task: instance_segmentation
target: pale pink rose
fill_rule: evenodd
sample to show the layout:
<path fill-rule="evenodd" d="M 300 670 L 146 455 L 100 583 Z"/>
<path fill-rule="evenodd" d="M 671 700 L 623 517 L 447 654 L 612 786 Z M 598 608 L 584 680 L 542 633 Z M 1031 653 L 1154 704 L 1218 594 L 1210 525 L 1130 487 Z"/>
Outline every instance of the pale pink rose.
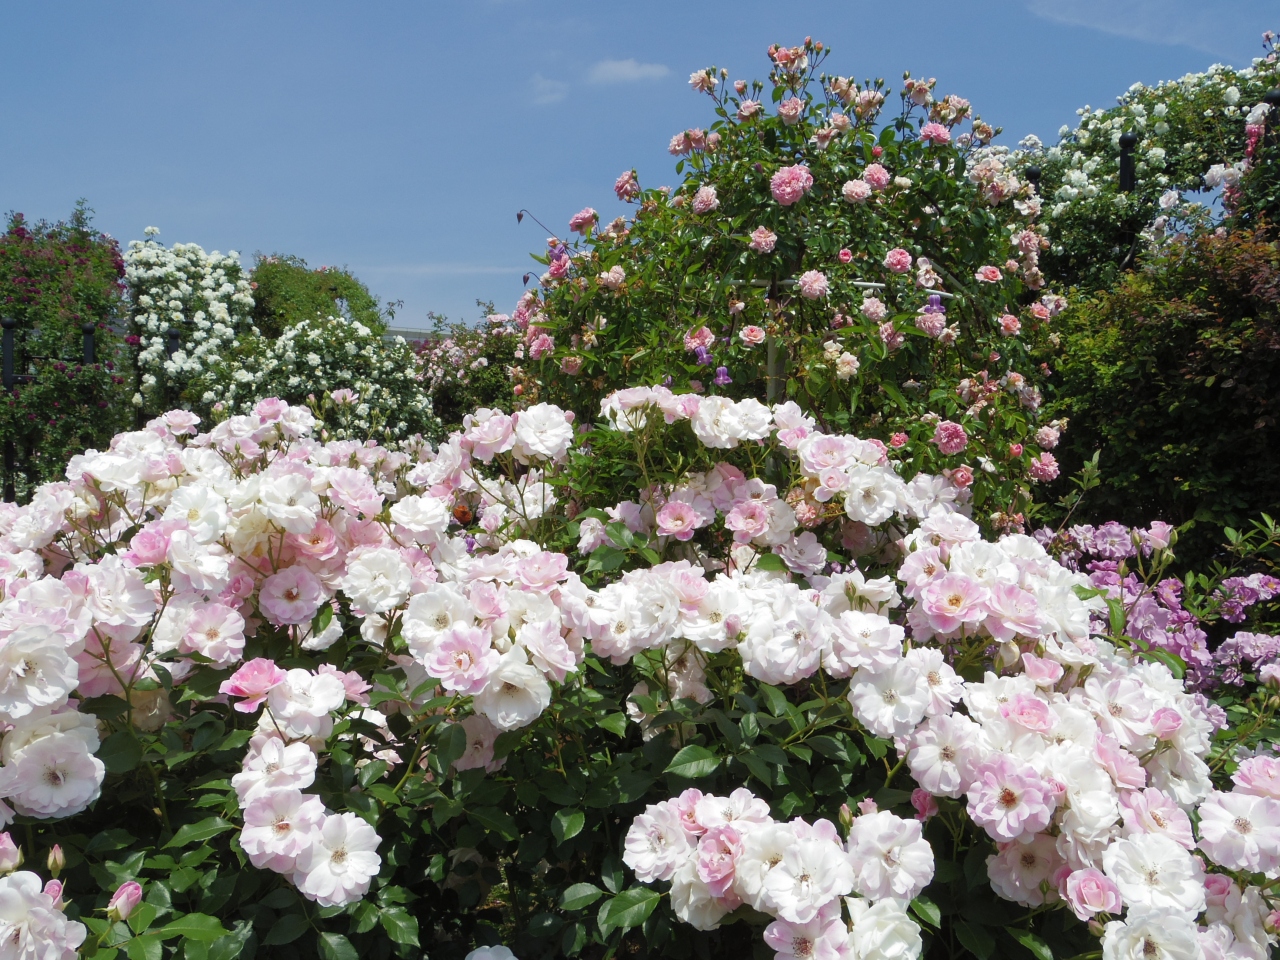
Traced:
<path fill-rule="evenodd" d="M 763 328 L 753 325 L 748 325 L 739 330 L 739 337 L 745 346 L 753 346 L 758 345 L 766 340 L 766 332 Z"/>
<path fill-rule="evenodd" d="M 747 82 L 744 80 L 736 80 L 733 84 L 735 92 L 740 96 L 746 92 L 747 88 Z"/>
<path fill-rule="evenodd" d="M 980 282 L 989 283 L 997 283 L 1001 281 L 1002 277 L 1001 271 L 998 267 L 991 265 L 986 265 L 979 268 L 975 273 L 975 279 Z"/>
<path fill-rule="evenodd" d="M 735 504 L 726 517 L 724 522 L 727 529 L 734 531 L 734 542 L 745 543 L 767 532 L 770 522 L 770 510 L 763 502 L 756 500 L 746 500 Z"/>
<path fill-rule="evenodd" d="M 803 115 L 806 104 L 804 100 L 797 98 L 791 98 L 779 104 L 777 110 L 779 117 L 788 125 L 795 125 L 799 122 Z"/>
<path fill-rule="evenodd" d="M 917 788 L 912 791 L 911 802 L 916 811 L 916 820 L 926 821 L 939 814 L 939 807 L 935 797 L 923 788 Z"/>
<path fill-rule="evenodd" d="M 872 187 L 863 179 L 853 179 L 845 183 L 842 188 L 842 196 L 848 203 L 858 203 L 866 201 L 872 195 Z"/>
<path fill-rule="evenodd" d="M 777 240 L 777 235 L 765 227 L 762 226 L 755 229 L 751 235 L 750 247 L 753 251 L 761 253 L 770 253 L 774 250 Z"/>
<path fill-rule="evenodd" d="M 950 131 L 943 125 L 936 123 L 927 123 L 922 128 L 920 132 L 920 138 L 923 142 L 937 144 L 941 145 L 949 143 L 951 139 Z"/>
<path fill-rule="evenodd" d="M 1086 922 L 1099 912 L 1117 916 L 1122 912 L 1123 904 L 1119 889 L 1111 879 L 1095 868 L 1087 868 L 1070 872 L 1060 886 L 1060 894 L 1078 918 Z"/>
<path fill-rule="evenodd" d="M 1048 482 L 1056 479 L 1059 474 L 1059 466 L 1053 455 L 1047 452 L 1043 452 L 1037 457 L 1032 459 L 1028 467 L 1028 474 L 1033 481 Z"/>
<path fill-rule="evenodd" d="M 929 582 L 921 592 L 921 605 L 931 629 L 938 633 L 946 634 L 957 630 L 964 624 L 975 624 L 984 620 L 987 614 L 985 605 L 990 595 L 989 590 L 970 578 L 958 573 L 950 573 Z"/>
<path fill-rule="evenodd" d="M 238 661 L 242 658 L 245 641 L 243 617 L 234 609 L 221 603 L 211 603 L 198 606 L 188 622 L 186 633 L 178 646 L 181 653 L 197 653 L 221 665 L 227 665 Z"/>
<path fill-rule="evenodd" d="M 301 566 L 291 566 L 265 579 L 259 594 L 259 606 L 269 621 L 277 626 L 308 623 L 312 618 L 325 598 L 322 584 L 311 571 Z"/>
<path fill-rule="evenodd" d="M 578 356 L 568 356 L 562 359 L 560 366 L 561 372 L 571 376 L 576 375 L 580 372 L 584 362 L 582 357 Z"/>
<path fill-rule="evenodd" d="M 742 848 L 742 836 L 734 826 L 726 824 L 713 827 L 705 832 L 699 840 L 696 853 L 696 871 L 699 879 L 706 884 L 712 896 L 721 897 L 728 895 L 735 878 L 735 865 Z"/>
<path fill-rule="evenodd" d="M 135 881 L 128 881 L 120 885 L 110 899 L 107 908 L 108 916 L 115 922 L 126 920 L 141 901 L 143 893 L 141 885 Z"/>
<path fill-rule="evenodd" d="M 842 248 L 838 253 L 838 259 L 843 264 L 847 264 L 851 262 L 853 258 L 852 252 L 846 248 Z"/>
<path fill-rule="evenodd" d="M 681 542 L 690 540 L 699 525 L 699 517 L 691 505 L 680 501 L 669 501 L 657 512 L 657 532 L 664 536 L 673 536 Z"/>
<path fill-rule="evenodd" d="M 1130 836 L 1141 833 L 1161 834 L 1171 839 L 1187 850 L 1195 849 L 1195 840 L 1189 816 L 1178 805 L 1173 798 L 1152 787 L 1120 792 L 1120 806 L 1123 818 L 1125 835 Z"/>
<path fill-rule="evenodd" d="M 625 172 L 616 179 L 614 189 L 617 198 L 622 201 L 629 200 L 640 194 L 640 188 L 633 169 Z"/>
<path fill-rule="evenodd" d="M 469 414 L 464 420 L 465 432 L 462 437 L 464 449 L 469 449 L 471 456 L 485 463 L 490 463 L 495 455 L 510 450 L 514 444 L 514 419 L 500 411 L 482 408 L 474 414 Z"/>
<path fill-rule="evenodd" d="M 453 626 L 442 635 L 424 661 L 424 665 L 428 674 L 440 680 L 445 689 L 465 696 L 480 693 L 488 683 L 490 675 L 497 669 L 501 656 L 492 646 L 489 631 L 470 626 Z"/>
<path fill-rule="evenodd" d="M 703 186 L 695 192 L 692 207 L 694 214 L 705 214 L 718 208 L 719 202 L 714 186 Z"/>
<path fill-rule="evenodd" d="M 905 333 L 898 330 L 893 322 L 887 320 L 878 326 L 878 335 L 889 351 L 892 352 L 900 348 L 905 341 Z"/>
<path fill-rule="evenodd" d="M 960 453 L 968 446 L 968 436 L 962 425 L 946 420 L 937 423 L 931 442 L 936 445 L 941 454 L 948 456 Z"/>
<path fill-rule="evenodd" d="M 1014 274 L 1019 270 L 1020 266 L 1017 260 L 1010 259 L 1005 262 L 1004 267 L 1005 273 Z"/>
<path fill-rule="evenodd" d="M 883 262 L 885 267 L 895 274 L 907 273 L 912 267 L 912 255 L 903 248 L 894 248 L 887 253 Z"/>
<path fill-rule="evenodd" d="M 542 551 L 531 556 L 521 559 L 516 565 L 516 578 L 521 585 L 535 592 L 550 593 L 558 583 L 568 578 L 568 559 L 564 554 Z"/>
<path fill-rule="evenodd" d="M 1035 302 L 1029 308 L 1031 312 L 1037 319 L 1046 320 L 1050 318 L 1051 314 L 1049 308 L 1040 302 Z"/>
<path fill-rule="evenodd" d="M 999 322 L 1001 331 L 1004 336 L 1017 336 L 1021 330 L 1021 325 L 1020 320 L 1015 316 L 1010 314 L 1006 314 L 1001 317 Z"/>
<path fill-rule="evenodd" d="M 1094 741 L 1093 749 L 1094 757 L 1121 789 L 1137 790 L 1145 787 L 1147 774 L 1136 755 L 1123 747 L 1114 737 L 1099 734 Z"/>
<path fill-rule="evenodd" d="M 330 499 L 355 514 L 363 514 L 366 519 L 372 519 L 380 513 L 384 498 L 377 490 L 370 475 L 365 471 L 349 467 L 335 467 L 330 470 L 328 495 Z"/>
<path fill-rule="evenodd" d="M 891 182 L 891 175 L 885 167 L 878 163 L 872 163 L 864 169 L 861 179 L 877 191 L 883 189 Z"/>
<path fill-rule="evenodd" d="M 746 121 L 758 115 L 761 109 L 761 102 L 747 99 L 741 102 L 738 107 L 737 116 L 740 121 Z"/>
<path fill-rule="evenodd" d="M 355 702 L 368 707 L 370 701 L 368 691 L 372 689 L 372 685 L 363 679 L 357 671 L 342 671 L 331 664 L 323 663 L 317 667 L 317 674 L 336 677 L 343 685 L 347 701 Z"/>
<path fill-rule="evenodd" d="M 1035 435 L 1035 441 L 1042 449 L 1053 449 L 1058 445 L 1060 438 L 1060 431 L 1054 427 L 1046 425 L 1038 429 Z"/>
<path fill-rule="evenodd" d="M 1047 702 L 1031 694 L 1019 693 L 1000 706 L 1000 714 L 1007 720 L 1035 733 L 1045 734 L 1051 731 L 1055 725 L 1057 718 Z"/>
<path fill-rule="evenodd" d="M 1052 788 L 1029 766 L 1006 754 L 997 754 L 975 768 L 975 779 L 967 792 L 969 816 L 996 841 L 1012 841 L 1030 838 L 1048 826 L 1056 805 Z"/>
<path fill-rule="evenodd" d="M 529 356 L 531 360 L 539 360 L 544 356 L 554 351 L 555 345 L 553 336 L 543 333 L 537 335 L 532 341 L 529 348 Z"/>
<path fill-rule="evenodd" d="M 692 838 L 699 837 L 706 833 L 707 827 L 698 820 L 697 813 L 698 802 L 704 797 L 703 793 L 695 788 L 687 788 L 681 794 L 667 802 L 670 808 L 678 817 L 687 835 Z"/>
<path fill-rule="evenodd" d="M 966 465 L 962 465 L 949 471 L 944 471 L 944 475 L 957 487 L 963 489 L 969 487 L 974 482 L 974 476 L 971 468 Z"/>
<path fill-rule="evenodd" d="M 599 274 L 597 279 L 600 284 L 608 289 L 615 290 L 619 289 L 625 281 L 626 275 L 624 268 L 619 265 L 615 265 L 608 270 Z"/>
<path fill-rule="evenodd" d="M 1151 721 L 1153 733 L 1161 740 L 1171 740 L 1183 726 L 1183 719 L 1181 715 L 1176 709 L 1169 707 L 1161 707 L 1152 714 Z"/>
<path fill-rule="evenodd" d="M 708 327 L 702 326 L 686 334 L 684 338 L 684 346 L 687 351 L 691 352 L 696 351 L 699 347 L 708 348 L 715 342 L 715 335 Z"/>
<path fill-rule="evenodd" d="M 246 698 L 233 705 L 235 710 L 246 713 L 252 712 L 265 700 L 268 693 L 286 679 L 286 672 L 269 659 L 257 658 L 245 663 L 229 678 L 220 685 L 219 692 L 232 697 Z"/>
<path fill-rule="evenodd" d="M 339 406 L 355 404 L 360 399 L 354 391 L 347 388 L 340 388 L 330 392 L 330 399 L 334 404 Z"/>
<path fill-rule="evenodd" d="M 877 323 L 883 320 L 887 315 L 887 307 L 882 301 L 873 296 L 865 296 L 860 307 L 862 314 L 872 321 Z"/>
<path fill-rule="evenodd" d="M 802 295 L 808 299 L 819 299 L 827 296 L 829 292 L 829 286 L 825 274 L 816 270 L 810 270 L 801 275 L 797 281 L 797 285 Z"/>
<path fill-rule="evenodd" d="M 1039 687 L 1051 688 L 1060 680 L 1064 673 L 1063 665 L 1046 658 L 1041 658 L 1029 653 L 1025 653 L 1021 656 L 1024 667 L 1024 674 L 1036 683 Z"/>
<path fill-rule="evenodd" d="M 812 174 L 806 165 L 799 164 L 781 168 L 771 177 L 771 192 L 775 200 L 782 205 L 789 206 L 794 204 L 804 197 L 812 187 L 814 182 Z"/>
<path fill-rule="evenodd" d="M 571 230 L 585 235 L 598 221 L 598 213 L 592 208 L 588 207 L 581 210 L 570 219 L 569 224 Z"/>
<path fill-rule="evenodd" d="M 8 874 L 15 870 L 21 865 L 22 859 L 21 851 L 15 843 L 9 833 L 0 833 L 0 875 Z"/>
<path fill-rule="evenodd" d="M 1237 792 L 1252 795 L 1269 797 L 1280 800 L 1280 759 L 1264 756 L 1257 756 L 1242 761 L 1232 776 Z"/>

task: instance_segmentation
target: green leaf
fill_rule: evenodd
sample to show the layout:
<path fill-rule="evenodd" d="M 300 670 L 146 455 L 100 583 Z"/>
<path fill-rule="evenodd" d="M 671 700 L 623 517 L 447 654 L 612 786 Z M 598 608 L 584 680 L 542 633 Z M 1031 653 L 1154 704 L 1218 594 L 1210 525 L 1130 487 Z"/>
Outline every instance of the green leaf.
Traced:
<path fill-rule="evenodd" d="M 262 942 L 267 946 L 288 944 L 292 942 L 302 935 L 310 926 L 306 917 L 300 914 L 290 913 L 279 917 L 268 932 Z"/>
<path fill-rule="evenodd" d="M 125 773 L 136 768 L 143 756 L 143 745 L 130 730 L 120 730 L 103 741 L 97 753 L 108 773 L 117 774 Z"/>
<path fill-rule="evenodd" d="M 597 921 L 602 932 L 606 934 L 613 929 L 625 930 L 641 925 L 654 910 L 661 898 L 657 891 L 644 887 L 633 887 L 605 902 L 598 912 Z"/>
<path fill-rule="evenodd" d="M 753 569 L 761 571 L 785 571 L 787 567 L 782 557 L 771 552 L 758 554 L 752 566 Z"/>
<path fill-rule="evenodd" d="M 593 903 L 605 893 L 593 884 L 584 882 L 575 884 L 567 888 L 561 896 L 560 907 L 565 910 L 574 911 L 583 909 Z"/>
<path fill-rule="evenodd" d="M 767 702 L 770 713 L 776 717 L 782 717 L 787 715 L 787 701 L 785 695 L 778 688 L 771 685 L 761 683 L 758 688 L 761 694 Z"/>
<path fill-rule="evenodd" d="M 165 849 L 173 847 L 179 847 L 209 839 L 223 832 L 233 829 L 233 825 L 220 817 L 211 817 L 194 824 L 183 825 L 165 845 Z"/>
<path fill-rule="evenodd" d="M 360 960 L 354 947 L 346 937 L 340 934 L 327 932 L 319 935 L 318 942 L 319 952 L 323 960 Z"/>
<path fill-rule="evenodd" d="M 988 960 L 994 952 L 996 944 L 994 938 L 984 929 L 962 921 L 956 924 L 956 935 L 961 944 L 981 960 Z"/>
<path fill-rule="evenodd" d="M 505 839 L 512 840 L 518 837 L 519 831 L 513 818 L 504 811 L 493 807 L 484 807 L 467 811 L 469 816 L 490 831 L 498 834 Z"/>
<path fill-rule="evenodd" d="M 572 808 L 558 810 L 553 818 L 551 830 L 558 844 L 575 836 L 581 832 L 585 824 L 585 815 L 582 811 Z"/>
<path fill-rule="evenodd" d="M 598 726 L 610 732 L 619 737 L 625 737 L 628 718 L 624 713 L 615 713 L 604 716 L 597 721 Z"/>
<path fill-rule="evenodd" d="M 433 763 L 440 772 L 444 772 L 465 753 L 467 741 L 465 729 L 457 723 L 443 725 L 436 739 L 431 755 Z"/>
<path fill-rule="evenodd" d="M 1054 960 L 1052 950 L 1045 941 L 1030 931 L 1008 928 L 1008 932 L 1020 943 L 1034 954 L 1037 960 Z"/>
<path fill-rule="evenodd" d="M 674 774 L 688 779 L 695 780 L 709 775 L 719 767 L 722 760 L 706 748 L 696 745 L 688 745 L 680 750 L 671 760 L 664 772 Z"/>
<path fill-rule="evenodd" d="M 157 908 L 152 904 L 144 902 L 136 906 L 128 918 L 128 924 L 135 934 L 142 934 L 151 926 L 158 914 Z"/>
<path fill-rule="evenodd" d="M 140 937 L 136 937 L 128 941 L 125 951 L 129 960 L 161 960 L 163 953 L 163 946 L 159 936 L 152 934 Z"/>
<path fill-rule="evenodd" d="M 911 910 L 923 921 L 936 929 L 941 927 L 941 913 L 937 905 L 923 896 L 918 896 L 911 903 Z"/>
<path fill-rule="evenodd" d="M 419 946 L 419 928 L 417 919 L 412 916 L 402 907 L 394 907 L 383 910 L 380 917 L 380 922 L 390 938 L 397 943 L 415 946 Z"/>
<path fill-rule="evenodd" d="M 219 920 L 215 917 L 200 913 L 192 913 L 183 916 L 167 924 L 157 932 L 160 937 L 166 939 L 177 936 L 196 941 L 214 941 L 228 933 Z"/>

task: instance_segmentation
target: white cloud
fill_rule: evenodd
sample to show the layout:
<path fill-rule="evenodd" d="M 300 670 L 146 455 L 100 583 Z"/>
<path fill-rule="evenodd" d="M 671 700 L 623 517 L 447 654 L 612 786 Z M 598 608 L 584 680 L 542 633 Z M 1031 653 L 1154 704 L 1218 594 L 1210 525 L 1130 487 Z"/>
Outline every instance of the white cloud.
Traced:
<path fill-rule="evenodd" d="M 570 86 L 565 82 L 545 77 L 538 72 L 532 79 L 532 95 L 533 103 L 539 105 L 547 105 L 556 103 L 564 99 Z"/>
<path fill-rule="evenodd" d="M 1269 26 L 1274 13 L 1268 0 L 1215 0 L 1211 4 L 1198 0 L 1027 0 L 1027 7 L 1033 14 L 1054 22 L 1156 44 L 1185 46 L 1219 57 L 1233 59 L 1260 54 L 1260 33 Z"/>
<path fill-rule="evenodd" d="M 654 63 L 642 63 L 633 58 L 622 60 L 602 60 L 593 65 L 588 74 L 588 80 L 595 84 L 608 84 L 631 83 L 665 78 L 671 72 L 666 65 Z"/>

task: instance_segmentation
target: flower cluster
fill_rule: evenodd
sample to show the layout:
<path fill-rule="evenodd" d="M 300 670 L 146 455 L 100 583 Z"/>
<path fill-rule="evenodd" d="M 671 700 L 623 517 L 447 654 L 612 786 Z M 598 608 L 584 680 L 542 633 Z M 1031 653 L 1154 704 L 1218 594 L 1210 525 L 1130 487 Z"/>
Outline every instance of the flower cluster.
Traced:
<path fill-rule="evenodd" d="M 851 960 L 892 960 L 920 955 L 922 944 L 919 928 L 903 906 L 929 883 L 934 873 L 933 851 L 922 836 L 920 823 L 876 810 L 872 803 L 853 822 L 843 843 L 836 826 L 829 820 L 777 822 L 770 814 L 769 805 L 742 787 L 723 798 L 691 788 L 674 799 L 648 806 L 627 830 L 624 860 L 642 882 L 669 881 L 671 902 L 676 916 L 699 930 L 715 929 L 726 915 L 744 904 L 775 919 L 764 931 L 764 940 L 782 958 L 842 957 Z"/>
<path fill-rule="evenodd" d="M 168 404 L 178 399 L 191 381 L 201 378 L 237 343 L 237 338 L 251 330 L 250 318 L 254 305 L 249 282 L 243 278 L 238 255 L 233 251 L 224 256 L 217 251 L 206 253 L 199 245 L 178 243 L 169 249 L 152 238 L 160 232 L 149 226 L 146 241 L 132 241 L 123 256 L 137 344 L 141 394 L 134 399 L 135 404 Z M 170 331 L 178 332 L 177 351 L 169 355 Z"/>

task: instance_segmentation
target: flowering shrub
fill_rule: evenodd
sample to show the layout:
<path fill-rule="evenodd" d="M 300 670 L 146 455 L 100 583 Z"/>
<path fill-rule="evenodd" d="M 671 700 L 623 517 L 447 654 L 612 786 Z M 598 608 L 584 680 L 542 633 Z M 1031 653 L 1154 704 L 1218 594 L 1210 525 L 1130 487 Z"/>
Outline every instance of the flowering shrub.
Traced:
<path fill-rule="evenodd" d="M 136 348 L 140 390 L 133 403 L 138 406 L 160 411 L 182 400 L 198 402 L 211 366 L 235 345 L 238 337 L 251 331 L 252 296 L 235 251 L 224 257 L 217 251 L 207 254 L 198 245 L 179 243 L 168 249 L 153 238 L 160 230 L 148 226 L 146 241 L 131 241 L 124 257 L 132 316 L 132 343 Z M 170 330 L 179 332 L 178 350 L 170 356 L 168 350 Z"/>
<path fill-rule="evenodd" d="M 486 316 L 478 324 L 450 323 L 443 317 L 435 316 L 432 333 L 416 345 L 424 386 L 430 395 L 434 411 L 448 429 L 460 428 L 464 416 L 481 407 L 511 407 L 514 399 L 512 379 L 519 376 L 518 364 L 525 359 L 522 331 L 508 316 L 494 312 L 492 303 L 477 302 Z"/>
<path fill-rule="evenodd" d="M 674 389 L 706 390 L 731 398 L 793 399 L 830 430 L 855 430 L 905 450 L 917 472 L 949 472 L 973 486 L 982 521 L 1013 529 L 1029 503 L 1031 486 L 1057 475 L 1052 456 L 1037 440 L 1041 372 L 1030 361 L 1025 341 L 1040 341 L 1064 301 L 1047 290 L 1037 259 L 1048 241 L 1037 222 L 1041 201 L 1026 179 L 1006 168 L 1003 157 L 981 149 L 995 134 L 959 96 L 934 97 L 932 80 L 907 79 L 896 114 L 885 116 L 887 88 L 818 72 L 829 51 L 809 40 L 799 48 L 772 47 L 769 83 L 728 82 L 727 71 L 695 72 L 690 84 L 712 100 L 714 123 L 677 134 L 669 147 L 683 180 L 677 188 L 643 189 L 633 170 L 619 176 L 614 193 L 635 206 L 634 216 L 602 224 L 591 207 L 571 219 L 572 244 L 555 237 L 540 260 L 548 266 L 539 289 L 522 298 L 512 317 L 524 330 L 529 360 L 519 387 L 526 399 L 552 400 L 586 417 L 612 388 L 663 381 Z M 959 425 L 970 442 L 947 451 L 931 440 L 940 419 Z"/>
<path fill-rule="evenodd" d="M 965 513 L 964 487 L 942 477 L 902 477 L 883 443 L 822 431 L 797 405 L 679 394 L 658 386 L 606 396 L 595 428 L 547 402 L 514 413 L 479 409 L 437 450 L 317 440 L 312 412 L 270 398 L 200 434 L 196 416 L 176 410 L 68 464 L 67 480 L 0 514 L 0 707 L 10 721 L 0 742 L 0 814 L 18 827 L 0 841 L 0 879 L 0 943 L 24 942 L 35 957 L 113 951 L 149 956 L 383 955 L 463 956 L 473 944 L 507 940 L 518 955 L 740 956 L 762 940 L 781 957 L 995 956 L 1023 946 L 1042 957 L 1102 950 L 1104 957 L 1265 955 L 1273 938 L 1272 883 L 1280 874 L 1279 812 L 1272 703 L 1232 731 L 1207 699 L 1184 688 L 1174 655 L 1137 644 L 1110 621 L 1106 597 L 1025 535 L 987 541 Z M 643 484 L 635 499 L 611 504 L 593 478 L 626 472 Z"/>
<path fill-rule="evenodd" d="M 205 408 L 212 407 L 221 414 L 248 414 L 263 398 L 276 397 L 298 404 L 309 404 L 322 421 L 318 434 L 324 439 L 396 441 L 417 434 L 435 437 L 440 433 L 414 352 L 400 336 L 387 341 L 376 331 L 353 319 L 330 317 L 299 320 L 273 339 L 251 334 L 240 339 L 237 350 L 213 364 L 200 401 Z"/>
<path fill-rule="evenodd" d="M 253 301 L 252 321 L 264 336 L 275 338 L 299 320 L 314 320 L 333 315 L 356 321 L 378 333 L 383 333 L 388 321 L 394 318 L 394 305 L 383 306 L 364 284 L 345 269 L 329 266 L 310 269 L 302 258 L 285 255 L 257 255 L 250 279 Z"/>
<path fill-rule="evenodd" d="M 1179 218 L 1203 221 L 1209 212 L 1185 195 L 1221 189 L 1228 207 L 1232 207 L 1241 176 L 1258 144 L 1266 117 L 1265 95 L 1280 82 L 1273 33 L 1264 34 L 1264 56 L 1242 70 L 1214 64 L 1209 70 L 1153 85 L 1133 84 L 1110 110 L 1081 108 L 1079 126 L 1061 128 L 1059 143 L 1046 149 L 1036 138 L 1029 138 L 1007 160 L 1011 169 L 1024 176 L 1027 166 L 1039 166 L 1051 245 L 1043 257 L 1043 269 L 1052 280 L 1097 288 L 1113 282 L 1125 268 L 1133 265 L 1146 242 L 1170 234 Z M 1134 133 L 1135 189 L 1127 194 L 1119 189 L 1120 137 Z"/>

